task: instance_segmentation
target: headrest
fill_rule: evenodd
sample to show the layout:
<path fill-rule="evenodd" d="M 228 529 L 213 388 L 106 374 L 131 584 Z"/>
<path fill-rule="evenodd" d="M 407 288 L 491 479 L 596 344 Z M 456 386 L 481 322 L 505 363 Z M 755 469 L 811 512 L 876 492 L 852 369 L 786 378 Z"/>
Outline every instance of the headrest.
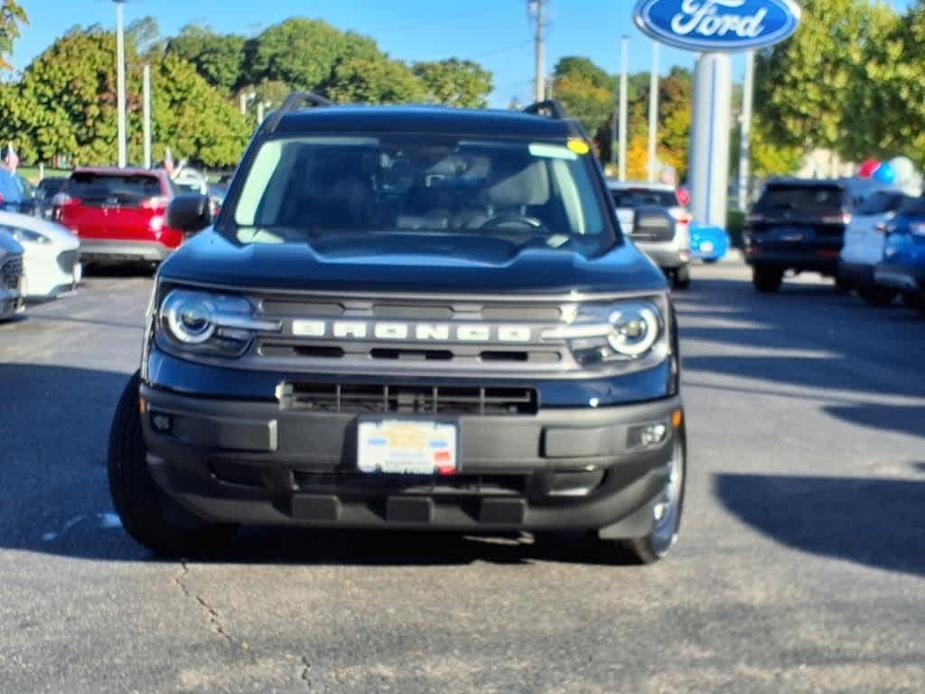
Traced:
<path fill-rule="evenodd" d="M 504 208 L 543 205 L 549 201 L 549 183 L 544 163 L 539 161 L 534 161 L 519 172 L 498 181 L 487 189 L 488 202 L 496 207 Z"/>

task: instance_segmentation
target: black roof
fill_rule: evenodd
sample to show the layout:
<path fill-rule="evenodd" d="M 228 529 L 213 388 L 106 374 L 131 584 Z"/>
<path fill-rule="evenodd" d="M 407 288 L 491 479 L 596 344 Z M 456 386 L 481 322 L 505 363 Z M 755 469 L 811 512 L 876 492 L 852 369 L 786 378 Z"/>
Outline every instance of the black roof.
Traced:
<path fill-rule="evenodd" d="M 331 106 L 301 110 L 285 114 L 276 127 L 276 133 L 397 133 L 419 133 L 493 137 L 512 137 L 529 139 L 564 140 L 572 134 L 567 121 L 528 114 L 517 111 L 493 110 L 477 110 L 430 106 Z"/>

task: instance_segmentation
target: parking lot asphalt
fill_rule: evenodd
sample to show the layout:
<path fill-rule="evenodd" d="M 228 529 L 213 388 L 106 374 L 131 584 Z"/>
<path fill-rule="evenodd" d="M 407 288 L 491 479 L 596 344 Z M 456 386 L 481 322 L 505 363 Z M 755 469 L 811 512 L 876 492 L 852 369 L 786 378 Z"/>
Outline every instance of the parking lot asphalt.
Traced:
<path fill-rule="evenodd" d="M 0 692 L 349 691 L 834 691 L 923 691 L 925 672 L 925 320 L 900 306 L 876 310 L 811 278 L 788 284 L 779 295 L 753 294 L 745 267 L 733 263 L 695 268 L 692 290 L 679 295 L 691 456 L 682 538 L 670 559 L 654 567 L 610 565 L 579 536 L 472 538 L 449 535 L 247 531 L 228 555 L 212 562 L 159 562 L 127 538 L 112 513 L 104 471 L 109 420 L 123 384 L 137 365 L 150 277 L 90 277 L 77 295 L 30 309 L 27 316 L 0 329 Z"/>

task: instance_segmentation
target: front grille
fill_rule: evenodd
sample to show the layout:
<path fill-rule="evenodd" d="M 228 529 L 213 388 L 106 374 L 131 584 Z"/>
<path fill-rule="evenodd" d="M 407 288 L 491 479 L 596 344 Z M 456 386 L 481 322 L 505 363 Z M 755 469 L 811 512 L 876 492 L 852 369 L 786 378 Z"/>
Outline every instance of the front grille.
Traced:
<path fill-rule="evenodd" d="M 393 385 L 340 384 L 336 383 L 288 383 L 283 385 L 280 395 L 281 405 L 287 409 L 306 411 L 344 413 L 484 415 L 517 415 L 536 414 L 538 406 L 537 392 L 533 388 Z"/>
<path fill-rule="evenodd" d="M 63 274 L 72 275 L 79 258 L 79 250 L 70 250 L 60 253 L 57 257 L 57 263 Z"/>
<path fill-rule="evenodd" d="M 0 289 L 9 290 L 18 290 L 21 277 L 23 270 L 23 262 L 21 256 L 16 256 L 5 261 L 0 268 Z"/>
<path fill-rule="evenodd" d="M 294 471 L 294 482 L 297 489 L 304 493 L 324 493 L 374 495 L 393 493 L 426 495 L 430 496 L 441 495 L 464 496 L 525 495 L 530 477 L 522 474 L 493 474 L 489 475 L 465 474 L 450 476 L 393 475 L 371 474 L 349 471 L 325 472 Z"/>

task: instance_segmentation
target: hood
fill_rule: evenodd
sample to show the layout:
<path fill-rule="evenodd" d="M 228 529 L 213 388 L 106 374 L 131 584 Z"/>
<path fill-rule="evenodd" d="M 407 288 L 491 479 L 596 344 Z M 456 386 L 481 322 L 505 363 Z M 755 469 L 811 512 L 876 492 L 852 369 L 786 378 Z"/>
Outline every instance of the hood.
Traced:
<path fill-rule="evenodd" d="M 335 291 L 486 293 L 500 292 L 533 293 L 656 291 L 666 287 L 662 273 L 630 243 L 621 243 L 600 257 L 587 257 L 577 252 L 522 247 L 502 238 L 468 235 L 441 235 L 422 233 L 344 234 L 321 236 L 309 242 L 238 244 L 213 231 L 204 231 L 179 249 L 161 267 L 162 278 L 241 287 Z"/>
<path fill-rule="evenodd" d="M 79 248 L 79 238 L 68 229 L 56 223 L 33 216 L 0 211 L 0 228 L 7 227 L 15 227 L 34 231 L 45 235 L 54 244 L 68 248 Z"/>

